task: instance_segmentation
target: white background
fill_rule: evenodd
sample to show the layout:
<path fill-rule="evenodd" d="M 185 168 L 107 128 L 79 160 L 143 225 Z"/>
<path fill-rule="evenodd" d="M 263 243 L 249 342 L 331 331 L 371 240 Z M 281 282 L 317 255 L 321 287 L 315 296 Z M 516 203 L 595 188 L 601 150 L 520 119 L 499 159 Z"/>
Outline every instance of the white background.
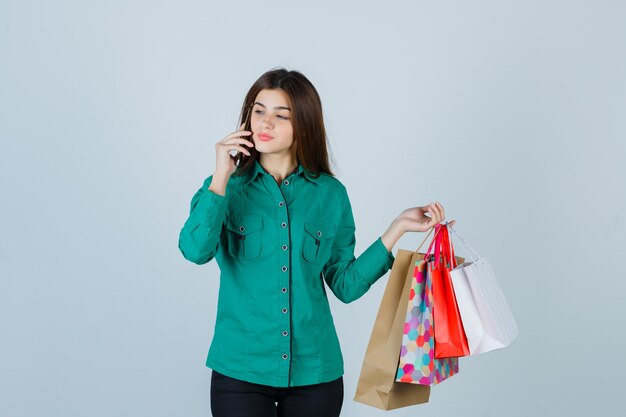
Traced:
<path fill-rule="evenodd" d="M 518 321 L 521 333 L 511 347 L 461 361 L 461 373 L 433 388 L 429 404 L 385 412 L 352 401 L 369 336 L 388 275 L 382 278 L 361 298 L 346 306 L 329 294 L 345 361 L 345 396 L 342 416 L 476 416 L 621 415 L 625 340 L 623 329 L 625 279 L 621 266 L 625 246 L 626 68 L 626 6 L 620 1 L 400 1 L 396 2 L 200 1 L 0 1 L 0 412 L 4 416 L 210 416 L 210 369 L 203 366 L 215 323 L 219 270 L 214 261 L 200 267 L 185 260 L 177 248 L 178 234 L 188 214 L 190 199 L 215 166 L 214 143 L 237 128 L 238 113 L 246 91 L 263 72 L 279 66 L 303 72 L 320 92 L 336 172 L 349 191 L 357 226 L 357 255 L 386 230 L 390 222 L 405 208 L 440 200 L 459 231 L 482 254 L 488 256 Z M 394 248 L 415 249 L 424 234 L 407 233 Z"/>

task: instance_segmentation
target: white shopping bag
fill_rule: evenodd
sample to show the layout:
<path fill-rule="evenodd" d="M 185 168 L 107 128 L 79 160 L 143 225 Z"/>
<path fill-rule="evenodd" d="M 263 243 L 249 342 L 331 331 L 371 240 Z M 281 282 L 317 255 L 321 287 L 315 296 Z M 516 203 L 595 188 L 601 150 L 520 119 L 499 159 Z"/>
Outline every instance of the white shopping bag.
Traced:
<path fill-rule="evenodd" d="M 470 261 L 459 265 L 450 272 L 457 303 L 467 338 L 471 356 L 508 346 L 519 333 L 518 329 L 511 310 L 497 281 L 495 275 L 487 258 L 479 256 L 462 238 L 453 228 L 448 226 L 448 230 L 457 238 L 469 256 Z"/>

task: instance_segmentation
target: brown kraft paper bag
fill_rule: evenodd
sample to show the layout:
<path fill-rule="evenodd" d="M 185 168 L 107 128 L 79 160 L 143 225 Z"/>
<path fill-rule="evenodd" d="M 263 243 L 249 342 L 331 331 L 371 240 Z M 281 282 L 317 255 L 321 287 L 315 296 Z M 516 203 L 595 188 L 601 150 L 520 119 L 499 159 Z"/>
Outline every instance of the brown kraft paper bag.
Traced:
<path fill-rule="evenodd" d="M 416 262 L 424 258 L 424 254 L 402 249 L 398 249 L 384 293 L 369 341 L 358 382 L 354 400 L 383 410 L 389 410 L 428 402 L 430 394 L 430 386 L 405 383 L 395 381 L 398 367 L 404 324 L 407 312 L 407 304 Z"/>

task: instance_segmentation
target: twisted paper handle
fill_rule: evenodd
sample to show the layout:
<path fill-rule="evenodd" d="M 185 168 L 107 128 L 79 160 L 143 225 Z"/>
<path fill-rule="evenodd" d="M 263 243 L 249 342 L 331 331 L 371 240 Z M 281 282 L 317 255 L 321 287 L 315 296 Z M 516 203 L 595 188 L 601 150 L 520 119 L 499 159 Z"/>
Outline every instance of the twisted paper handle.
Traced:
<path fill-rule="evenodd" d="M 453 227 L 448 226 L 448 230 L 453 232 L 453 234 L 459 241 L 464 250 L 465 250 L 468 254 L 474 263 L 475 262 L 480 258 L 480 256 L 461 236 Z"/>

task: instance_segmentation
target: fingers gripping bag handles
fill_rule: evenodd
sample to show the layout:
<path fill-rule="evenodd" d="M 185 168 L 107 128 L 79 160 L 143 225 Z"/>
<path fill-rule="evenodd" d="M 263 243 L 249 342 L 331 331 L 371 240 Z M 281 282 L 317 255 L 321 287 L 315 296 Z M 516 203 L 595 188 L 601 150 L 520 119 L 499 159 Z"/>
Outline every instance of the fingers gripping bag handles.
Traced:
<path fill-rule="evenodd" d="M 490 264 L 487 258 L 479 256 L 471 246 L 467 244 L 456 230 L 451 227 L 449 229 L 470 257 L 470 261 L 460 264 L 450 272 L 459 309 L 468 341 L 470 354 L 475 355 L 508 346 L 518 335 L 519 331 L 511 310 L 500 287 Z"/>
<path fill-rule="evenodd" d="M 442 358 L 468 356 L 470 352 L 461 316 L 458 307 L 450 272 L 457 264 L 454 254 L 454 250 L 449 238 L 447 225 L 437 225 L 440 229 L 434 246 L 435 260 L 430 263 L 433 287 L 433 301 L 435 353 L 436 358 Z"/>
<path fill-rule="evenodd" d="M 410 290 L 404 300 L 405 304 L 404 310 L 405 316 L 400 355 L 397 368 L 396 381 L 411 384 L 431 386 L 439 383 L 458 373 L 459 369 L 458 358 L 447 358 L 439 359 L 435 358 L 434 331 L 433 308 L 432 285 L 432 276 L 429 272 L 428 263 L 424 258 L 432 258 L 431 250 L 435 248 L 435 241 L 441 229 L 436 227 L 435 236 L 427 252 L 414 261 L 413 267 Z M 457 258 L 457 262 L 464 262 L 463 258 Z M 416 253 L 428 237 L 430 233 L 416 251 Z"/>

